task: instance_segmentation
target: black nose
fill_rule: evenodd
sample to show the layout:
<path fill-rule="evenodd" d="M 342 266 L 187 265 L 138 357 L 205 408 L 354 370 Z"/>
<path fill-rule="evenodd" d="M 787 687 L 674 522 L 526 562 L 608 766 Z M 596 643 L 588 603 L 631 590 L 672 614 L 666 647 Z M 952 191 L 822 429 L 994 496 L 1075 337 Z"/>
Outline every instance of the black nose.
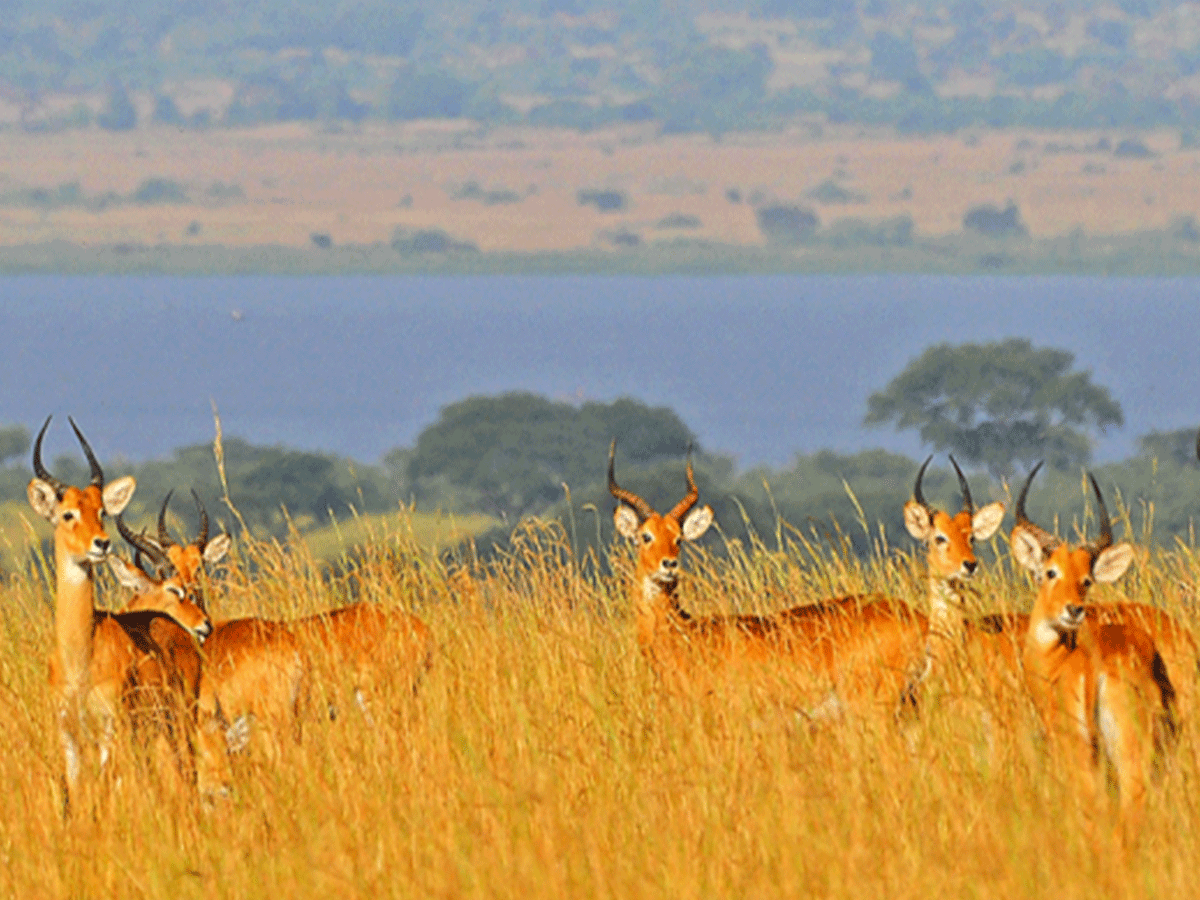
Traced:
<path fill-rule="evenodd" d="M 95 538 L 93 541 L 93 547 L 102 554 L 107 554 L 112 541 L 108 539 Z"/>
<path fill-rule="evenodd" d="M 1073 619 L 1082 619 L 1085 613 L 1084 607 L 1080 605 L 1067 605 L 1065 609 L 1069 617 Z"/>
<path fill-rule="evenodd" d="M 664 558 L 661 563 L 662 568 L 669 570 L 674 569 L 678 567 L 678 560 L 675 558 Z"/>
<path fill-rule="evenodd" d="M 969 574 L 973 574 L 976 570 L 978 566 L 978 562 L 974 560 L 970 560 L 968 561 L 964 561 L 963 566 L 964 570 Z"/>

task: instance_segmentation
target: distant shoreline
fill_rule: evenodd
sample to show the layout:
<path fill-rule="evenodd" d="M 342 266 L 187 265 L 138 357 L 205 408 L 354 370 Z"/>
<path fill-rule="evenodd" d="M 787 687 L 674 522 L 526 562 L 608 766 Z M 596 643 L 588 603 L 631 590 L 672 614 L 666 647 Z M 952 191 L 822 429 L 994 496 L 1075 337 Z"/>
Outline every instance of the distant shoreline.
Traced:
<path fill-rule="evenodd" d="M 754 247 L 698 242 L 660 243 L 619 250 L 582 249 L 569 251 L 503 252 L 456 250 L 445 252 L 403 253 L 386 244 L 301 248 L 278 245 L 241 245 L 122 244 L 87 246 L 58 241 L 20 246 L 0 246 L 0 276 L 34 275 L 156 275 L 205 276 L 268 275 L 632 275 L 647 276 L 682 275 L 855 274 L 1157 276 L 1200 276 L 1200 244 L 1163 232 L 1141 232 L 1117 236 L 1073 236 L 1049 239 L 988 240 L 967 235 L 916 240 L 906 246 L 836 245 L 819 239 L 797 248 Z"/>

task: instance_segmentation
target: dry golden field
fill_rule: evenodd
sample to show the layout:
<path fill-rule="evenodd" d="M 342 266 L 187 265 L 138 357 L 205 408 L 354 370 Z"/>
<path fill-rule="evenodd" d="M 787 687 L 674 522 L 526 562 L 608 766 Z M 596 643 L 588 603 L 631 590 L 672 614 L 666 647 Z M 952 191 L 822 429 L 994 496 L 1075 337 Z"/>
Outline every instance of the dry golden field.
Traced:
<path fill-rule="evenodd" d="M 438 646 L 433 668 L 416 697 L 391 692 L 374 729 L 355 711 L 332 723 L 313 719 L 273 765 L 251 756 L 238 761 L 232 800 L 210 805 L 144 782 L 131 753 L 65 823 L 54 798 L 61 759 L 50 717 L 44 661 L 52 642 L 49 588 L 28 575 L 4 583 L 0 684 L 6 720 L 0 752 L 0 895 L 16 897 L 442 897 L 446 898 L 711 897 L 1193 897 L 1200 840 L 1200 758 L 1188 728 L 1156 781 L 1141 842 L 1126 856 L 1108 838 L 1113 811 L 1080 809 L 1068 775 L 1046 755 L 1021 697 L 985 697 L 965 677 L 929 694 L 919 719 L 897 727 L 890 715 L 813 725 L 733 683 L 704 698 L 670 693 L 656 682 L 635 646 L 622 577 L 632 565 L 624 546 L 613 550 L 614 577 L 580 576 L 556 527 L 531 526 L 491 568 L 432 557 L 400 533 L 379 533 L 366 550 L 354 580 L 354 596 L 414 611 L 432 627 Z M 689 552 L 681 600 L 692 611 L 772 609 L 837 593 L 879 589 L 924 607 L 923 563 L 896 551 L 864 563 L 800 538 L 784 550 L 732 543 L 728 557 Z M 303 548 L 243 542 L 211 586 L 214 618 L 250 612 L 286 617 L 347 602 L 351 583 L 326 579 Z M 1200 567 L 1191 550 L 1146 557 L 1117 587 L 1095 593 L 1160 603 L 1194 627 L 1193 589 Z M 1010 568 L 1002 541 L 999 556 L 979 581 L 980 609 L 1031 604 L 1032 586 Z"/>
<path fill-rule="evenodd" d="M 1182 149 L 1178 132 L 1166 131 L 1137 135 L 1154 156 L 1122 159 L 1111 152 L 1124 133 L 982 131 L 935 137 L 904 137 L 854 126 L 803 126 L 779 133 L 661 136 L 648 126 L 589 133 L 527 129 L 480 129 L 467 122 L 363 125 L 340 131 L 307 124 L 206 132 L 152 126 L 123 134 L 98 130 L 0 134 L 0 247 L 60 240 L 88 246 L 128 243 L 310 246 L 312 234 L 327 234 L 335 245 L 387 243 L 396 228 L 438 228 L 485 251 L 557 251 L 605 246 L 622 229 L 649 241 L 685 237 L 742 245 L 762 244 L 753 209 L 764 202 L 801 202 L 815 207 L 824 225 L 849 216 L 872 220 L 909 213 L 921 234 L 935 236 L 959 231 L 965 211 L 979 203 L 1016 202 L 1033 238 L 1061 236 L 1080 228 L 1092 235 L 1168 228 L 1175 219 L 1200 212 L 1200 148 Z M 168 179 L 185 188 L 187 202 L 146 205 L 119 201 L 97 211 L 77 206 L 36 206 L 13 199 L 32 189 L 54 190 L 77 181 L 86 199 L 111 193 L 125 199 L 150 178 Z M 617 189 L 628 198 L 625 210 L 605 212 L 577 203 L 578 190 Z M 831 179 L 852 196 L 849 202 L 822 203 L 808 198 L 809 191 Z"/>

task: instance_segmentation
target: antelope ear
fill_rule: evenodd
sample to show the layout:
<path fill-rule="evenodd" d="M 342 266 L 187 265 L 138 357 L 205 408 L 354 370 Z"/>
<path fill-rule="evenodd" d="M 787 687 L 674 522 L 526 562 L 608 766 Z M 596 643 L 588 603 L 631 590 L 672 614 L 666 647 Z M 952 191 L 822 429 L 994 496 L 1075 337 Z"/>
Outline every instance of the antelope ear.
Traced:
<path fill-rule="evenodd" d="M 619 502 L 614 512 L 614 522 L 617 532 L 627 538 L 632 539 L 636 536 L 640 523 L 637 513 L 631 507 Z"/>
<path fill-rule="evenodd" d="M 1134 548 L 1127 542 L 1123 542 L 1107 548 L 1098 555 L 1092 565 L 1092 575 L 1097 583 L 1112 583 L 1123 575 L 1133 560 Z"/>
<path fill-rule="evenodd" d="M 210 565 L 214 565 L 226 556 L 231 546 L 231 538 L 227 533 L 223 533 L 209 541 L 205 548 L 203 556 L 204 561 Z"/>
<path fill-rule="evenodd" d="M 138 593 L 144 593 L 156 587 L 140 569 L 121 557 L 110 554 L 107 558 L 111 569 L 121 585 Z"/>
<path fill-rule="evenodd" d="M 124 476 L 105 486 L 102 494 L 105 513 L 111 516 L 116 516 L 123 511 L 131 499 L 136 488 L 136 480 L 131 476 Z"/>
<path fill-rule="evenodd" d="M 27 494 L 30 505 L 36 513 L 45 519 L 52 522 L 58 500 L 54 488 L 46 482 L 38 478 L 33 478 L 27 488 Z"/>
<path fill-rule="evenodd" d="M 708 529 L 713 521 L 714 515 L 711 507 L 706 505 L 703 507 L 695 508 L 686 516 L 682 525 L 682 535 L 686 540 L 693 541 L 701 537 Z"/>
<path fill-rule="evenodd" d="M 1022 566 L 1035 574 L 1040 574 L 1044 558 L 1042 547 L 1036 536 L 1027 529 L 1018 527 L 1012 532 L 1011 539 L 1012 552 L 1018 563 Z"/>
<path fill-rule="evenodd" d="M 972 519 L 973 538 L 977 541 L 985 541 L 991 538 L 999 527 L 1004 517 L 1005 507 L 1002 502 L 993 502 L 976 511 Z"/>
<path fill-rule="evenodd" d="M 906 528 L 911 536 L 915 539 L 922 542 L 928 541 L 932 535 L 933 529 L 932 517 L 926 507 L 914 500 L 909 500 L 904 504 L 903 515 Z"/>

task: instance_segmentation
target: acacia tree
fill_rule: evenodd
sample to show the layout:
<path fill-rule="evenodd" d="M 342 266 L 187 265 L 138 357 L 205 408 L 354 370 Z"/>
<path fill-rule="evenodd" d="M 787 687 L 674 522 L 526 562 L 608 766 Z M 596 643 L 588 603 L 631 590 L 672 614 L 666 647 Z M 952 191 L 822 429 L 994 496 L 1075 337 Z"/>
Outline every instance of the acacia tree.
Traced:
<path fill-rule="evenodd" d="M 989 344 L 935 345 L 916 358 L 882 391 L 869 396 L 865 425 L 877 425 L 892 422 L 898 430 L 917 429 L 923 442 L 939 451 L 948 450 L 965 462 L 985 466 L 995 477 L 1011 477 L 1015 463 L 1025 468 L 1041 458 L 1056 469 L 1086 464 L 1091 454 L 1091 432 L 1123 424 L 1122 409 L 1106 388 L 1093 384 L 1089 372 L 1073 370 L 1074 354 L 1063 350 L 1033 347 L 1027 339 L 1014 338 Z"/>

